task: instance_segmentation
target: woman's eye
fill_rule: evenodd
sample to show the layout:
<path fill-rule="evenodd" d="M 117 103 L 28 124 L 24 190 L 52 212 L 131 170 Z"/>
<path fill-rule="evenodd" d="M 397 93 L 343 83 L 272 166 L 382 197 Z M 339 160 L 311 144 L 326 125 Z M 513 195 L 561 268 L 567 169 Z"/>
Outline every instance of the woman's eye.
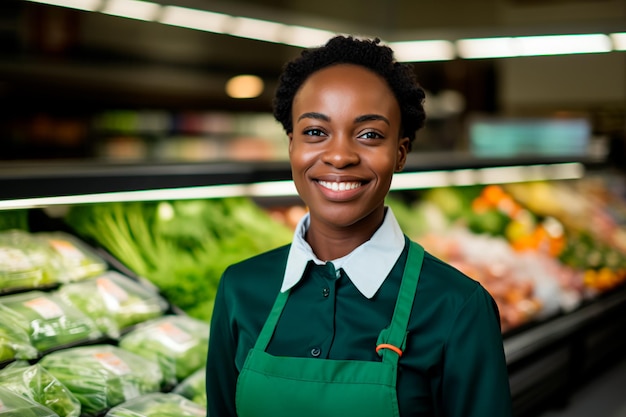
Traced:
<path fill-rule="evenodd" d="M 369 131 L 364 133 L 359 136 L 360 138 L 369 139 L 380 139 L 384 137 L 382 135 L 378 133 L 373 131 Z"/>
<path fill-rule="evenodd" d="M 324 132 L 322 130 L 318 129 L 308 129 L 303 132 L 304 135 L 311 136 L 323 136 L 324 134 Z"/>

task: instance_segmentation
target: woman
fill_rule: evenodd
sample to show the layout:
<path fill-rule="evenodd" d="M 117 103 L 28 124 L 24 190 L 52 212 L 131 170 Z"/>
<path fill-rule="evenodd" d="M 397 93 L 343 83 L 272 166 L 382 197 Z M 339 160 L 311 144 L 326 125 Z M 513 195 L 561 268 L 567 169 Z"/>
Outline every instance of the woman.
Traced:
<path fill-rule="evenodd" d="M 285 67 L 276 94 L 273 113 L 288 134 L 290 159 L 294 183 L 309 212 L 298 224 L 292 243 L 228 267 L 221 280 L 213 311 L 207 371 L 208 415 L 213 417 L 342 416 L 386 416 L 509 417 L 512 413 L 508 378 L 496 303 L 478 283 L 430 254 L 403 234 L 390 208 L 383 205 L 394 173 L 402 170 L 416 133 L 424 124 L 423 93 L 409 66 L 395 62 L 391 50 L 377 41 L 338 36 L 319 48 L 307 50 Z"/>

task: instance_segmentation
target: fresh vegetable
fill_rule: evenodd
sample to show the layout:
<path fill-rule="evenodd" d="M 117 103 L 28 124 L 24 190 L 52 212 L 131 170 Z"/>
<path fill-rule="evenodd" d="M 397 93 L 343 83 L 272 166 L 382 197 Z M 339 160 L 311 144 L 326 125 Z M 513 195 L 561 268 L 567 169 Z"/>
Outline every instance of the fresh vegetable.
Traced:
<path fill-rule="evenodd" d="M 59 417 L 55 412 L 24 396 L 17 394 L 10 390 L 0 385 L 0 417 Z"/>
<path fill-rule="evenodd" d="M 149 393 L 159 391 L 161 384 L 162 374 L 158 365 L 140 356 L 112 345 L 97 345 L 74 347 L 53 352 L 43 357 L 39 363 L 69 389 L 80 402 L 83 414 L 96 415 L 111 407 L 136 397 Z"/>
<path fill-rule="evenodd" d="M 109 410 L 105 417 L 204 417 L 206 414 L 206 408 L 192 402 L 185 398 L 175 393 L 153 393 L 130 400 Z"/>
<path fill-rule="evenodd" d="M 22 230 L 13 229 L 0 233 L 0 292 L 6 292 L 55 285 L 63 279 L 63 272 L 59 257 L 50 247 L 40 240 L 34 238 L 32 234 Z"/>
<path fill-rule="evenodd" d="M 41 353 L 75 343 L 94 340 L 103 336 L 93 321 L 79 310 L 63 300 L 57 294 L 34 290 L 23 293 L 4 296 L 0 299 L 0 303 L 12 310 L 21 317 L 21 322 L 27 322 L 30 340 L 33 346 Z"/>
<path fill-rule="evenodd" d="M 168 302 L 153 289 L 115 271 L 110 271 L 98 277 L 80 282 L 62 285 L 57 292 L 60 297 L 73 305 L 95 321 L 102 332 L 113 338 L 118 338 L 122 331 L 133 325 L 161 316 L 168 308 Z"/>
<path fill-rule="evenodd" d="M 184 315 L 169 315 L 140 324 L 120 339 L 119 344 L 121 348 L 137 354 L 159 364 L 162 370 L 165 385 L 174 385 L 205 365 L 208 348 L 209 332 L 209 325 L 203 321 Z"/>
<path fill-rule="evenodd" d="M 0 305 L 0 317 L 3 317 L 0 321 L 0 363 L 15 359 L 35 359 L 38 354 L 37 349 L 31 344 L 29 334 L 29 325 L 26 319 L 11 309 L 1 304 Z"/>
<path fill-rule="evenodd" d="M 26 231 L 29 231 L 28 210 L 26 209 L 14 209 L 12 210 L 0 210 L 0 231 L 3 231 L 15 229 Z"/>
<path fill-rule="evenodd" d="M 79 402 L 73 394 L 60 382 L 39 364 L 30 365 L 26 362 L 20 361 L 11 364 L 0 371 L 0 380 L 2 380 L 2 386 L 18 394 L 31 399 L 55 412 L 61 417 L 78 417 L 81 412 L 81 407 Z"/>
<path fill-rule="evenodd" d="M 218 282 L 225 268 L 232 263 L 261 252 L 287 243 L 291 240 L 292 232 L 288 227 L 274 219 L 251 199 L 242 197 L 220 199 L 117 203 L 72 206 L 64 221 L 85 239 L 92 240 L 106 249 L 134 273 L 149 280 L 157 286 L 168 300 L 191 316 L 209 321 Z"/>
<path fill-rule="evenodd" d="M 64 271 L 65 282 L 77 281 L 98 275 L 104 272 L 107 268 L 107 264 L 90 248 L 83 242 L 77 238 L 66 233 L 65 232 L 39 232 L 34 234 L 34 237 L 41 240 L 55 252 L 57 253 Z"/>
<path fill-rule="evenodd" d="M 186 378 L 173 389 L 172 392 L 181 395 L 195 403 L 199 404 L 206 407 L 207 403 L 206 390 L 206 367 L 202 367 Z"/>

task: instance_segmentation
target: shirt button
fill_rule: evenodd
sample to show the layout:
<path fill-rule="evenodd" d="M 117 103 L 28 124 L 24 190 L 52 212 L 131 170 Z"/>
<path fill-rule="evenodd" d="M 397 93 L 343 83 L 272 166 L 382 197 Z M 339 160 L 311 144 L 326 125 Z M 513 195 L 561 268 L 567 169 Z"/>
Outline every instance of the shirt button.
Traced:
<path fill-rule="evenodd" d="M 330 294 L 330 289 L 328 288 L 323 288 L 322 293 L 323 297 L 328 297 Z"/>
<path fill-rule="evenodd" d="M 321 349 L 317 347 L 313 348 L 312 348 L 310 352 L 311 356 L 315 357 L 319 357 L 321 354 Z"/>

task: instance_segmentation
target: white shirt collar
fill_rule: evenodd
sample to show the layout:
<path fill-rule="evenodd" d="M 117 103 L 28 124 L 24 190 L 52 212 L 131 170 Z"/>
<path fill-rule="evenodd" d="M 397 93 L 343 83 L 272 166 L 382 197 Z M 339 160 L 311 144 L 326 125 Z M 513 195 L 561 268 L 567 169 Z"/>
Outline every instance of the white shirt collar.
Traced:
<path fill-rule="evenodd" d="M 389 274 L 403 250 L 405 244 L 404 235 L 391 209 L 387 207 L 383 223 L 369 240 L 344 257 L 332 261 L 336 271 L 342 269 L 357 288 L 365 297 L 372 298 Z M 308 212 L 299 222 L 296 228 L 287 261 L 281 292 L 285 292 L 294 286 L 301 280 L 308 262 L 312 261 L 319 265 L 326 263 L 318 258 L 304 238 L 310 223 L 310 218 Z"/>

